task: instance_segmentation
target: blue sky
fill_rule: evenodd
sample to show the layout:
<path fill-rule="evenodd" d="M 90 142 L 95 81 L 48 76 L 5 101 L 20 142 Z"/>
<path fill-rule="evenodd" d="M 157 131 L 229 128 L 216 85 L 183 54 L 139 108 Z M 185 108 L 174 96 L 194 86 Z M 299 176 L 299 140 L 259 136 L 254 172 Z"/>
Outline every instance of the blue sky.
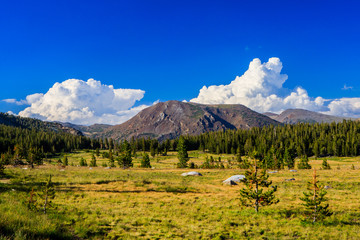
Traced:
<path fill-rule="evenodd" d="M 24 99 L 29 95 L 36 93 L 46 93 L 56 82 L 60 83 L 70 78 L 86 80 L 93 78 L 115 88 L 141 89 L 146 93 L 135 105 L 150 104 L 157 100 L 190 100 L 197 97 L 202 86 L 228 84 L 238 76 L 243 75 L 255 57 L 266 63 L 270 57 L 280 58 L 283 67 L 281 73 L 289 75 L 282 87 L 292 90 L 300 86 L 313 98 L 320 96 L 325 99 L 352 98 L 358 97 L 360 92 L 360 49 L 358 45 L 360 41 L 360 3 L 356 1 L 178 1 L 133 1 L 3 1 L 0 10 L 0 73 L 1 80 L 0 99 Z M 18 105 L 1 101 L 0 111 L 6 112 L 10 110 L 17 113 L 29 105 Z M 345 85 L 352 88 L 344 89 Z"/>

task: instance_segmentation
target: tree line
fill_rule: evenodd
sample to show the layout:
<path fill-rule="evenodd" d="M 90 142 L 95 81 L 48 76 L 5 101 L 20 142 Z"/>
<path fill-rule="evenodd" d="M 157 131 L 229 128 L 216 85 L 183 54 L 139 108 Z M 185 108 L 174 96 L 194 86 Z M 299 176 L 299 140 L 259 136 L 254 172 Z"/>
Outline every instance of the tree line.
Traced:
<path fill-rule="evenodd" d="M 239 162 L 246 161 L 240 156 L 246 156 L 255 151 L 262 164 L 265 168 L 278 169 L 286 167 L 293 168 L 296 156 L 305 160 L 312 155 L 316 157 L 327 156 L 358 156 L 360 152 L 360 121 L 344 121 L 340 123 L 318 123 L 314 124 L 306 123 L 300 123 L 292 125 L 257 127 L 247 130 L 232 130 L 209 132 L 195 136 L 183 136 L 186 150 L 197 150 L 217 154 L 233 154 Z M 110 138 L 98 139 L 91 139 L 87 137 L 74 135 L 67 133 L 59 133 L 48 131 L 41 131 L 34 129 L 26 129 L 12 126 L 0 125 L 0 151 L 3 160 L 12 158 L 25 159 L 32 159 L 36 162 L 47 156 L 62 152 L 70 152 L 77 149 L 112 149 L 114 154 L 125 152 L 132 155 L 139 151 L 149 152 L 152 157 L 159 155 L 167 155 L 167 151 L 177 151 L 179 139 L 167 140 L 161 142 L 155 139 L 147 138 L 132 138 L 128 141 L 116 141 Z"/>

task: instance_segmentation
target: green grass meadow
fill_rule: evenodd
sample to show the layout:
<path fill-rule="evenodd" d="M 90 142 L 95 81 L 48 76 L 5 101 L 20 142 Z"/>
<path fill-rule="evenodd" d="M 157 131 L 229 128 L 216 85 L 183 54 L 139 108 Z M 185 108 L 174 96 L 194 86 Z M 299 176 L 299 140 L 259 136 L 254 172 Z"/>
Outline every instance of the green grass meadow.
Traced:
<path fill-rule="evenodd" d="M 299 199 L 306 190 L 306 183 L 312 179 L 313 170 L 299 170 L 292 172 L 285 170 L 270 174 L 270 180 L 279 187 L 276 195 L 281 201 L 277 204 L 262 208 L 258 214 L 251 208 L 242 207 L 239 198 L 239 190 L 243 187 L 241 183 L 235 186 L 224 185 L 222 181 L 233 175 L 244 174 L 245 170 L 238 169 L 230 162 L 234 160 L 232 155 L 220 155 L 226 169 L 195 169 L 204 176 L 200 177 L 189 176 L 182 178 L 181 173 L 193 170 L 176 168 L 176 153 L 171 152 L 166 156 L 151 158 L 152 169 L 140 169 L 141 152 L 133 159 L 134 167 L 129 169 L 113 168 L 108 170 L 103 163 L 108 163 L 108 159 L 97 157 L 97 167 L 78 167 L 81 157 L 85 158 L 89 164 L 92 152 L 82 152 L 67 154 L 70 166 L 62 167 L 57 164 L 58 159 L 54 158 L 40 166 L 30 169 L 26 166 L 17 167 L 7 166 L 5 170 L 6 176 L 0 180 L 0 239 L 360 239 L 360 158 L 327 158 L 332 170 L 320 170 L 322 159 L 310 159 L 310 164 L 318 170 L 319 182 L 331 187 L 327 195 L 333 215 L 321 222 L 313 224 L 302 222 L 304 208 Z M 40 211 L 29 210 L 27 206 L 31 190 L 39 193 L 50 174 L 55 185 L 56 196 L 50 209 L 46 215 Z M 204 161 L 206 153 L 190 152 L 190 161 L 199 165 Z M 293 177 L 295 181 L 285 181 Z"/>

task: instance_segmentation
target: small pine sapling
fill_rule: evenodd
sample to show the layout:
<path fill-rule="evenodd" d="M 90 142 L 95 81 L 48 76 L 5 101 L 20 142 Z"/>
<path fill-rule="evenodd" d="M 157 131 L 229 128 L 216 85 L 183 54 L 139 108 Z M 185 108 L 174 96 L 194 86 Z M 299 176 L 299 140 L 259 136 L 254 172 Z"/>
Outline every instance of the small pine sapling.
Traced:
<path fill-rule="evenodd" d="M 44 214 L 46 214 L 49 207 L 52 207 L 51 200 L 55 198 L 55 190 L 53 184 L 53 183 L 51 180 L 51 176 L 50 174 L 49 178 L 46 183 L 41 192 L 38 194 L 39 196 L 43 201 L 43 202 L 42 206 Z"/>
<path fill-rule="evenodd" d="M 90 167 L 97 167 L 96 158 L 94 154 L 92 154 L 92 158 L 90 162 Z"/>
<path fill-rule="evenodd" d="M 246 171 L 245 178 L 240 181 L 245 184 L 245 188 L 240 190 L 240 198 L 243 205 L 249 207 L 254 207 L 256 212 L 258 212 L 260 206 L 266 206 L 278 203 L 280 201 L 275 198 L 275 194 L 274 194 L 277 190 L 277 186 L 273 186 L 270 190 L 264 191 L 265 189 L 270 187 L 273 181 L 268 181 L 269 176 L 266 172 L 266 169 L 262 169 L 261 171 L 258 171 L 257 162 L 254 158 L 254 164 L 251 165 L 252 169 Z"/>
<path fill-rule="evenodd" d="M 80 160 L 80 166 L 87 166 L 87 161 L 82 157 Z"/>
<path fill-rule="evenodd" d="M 99 158 L 100 154 L 99 148 L 96 148 L 95 152 L 96 156 L 98 156 Z"/>
<path fill-rule="evenodd" d="M 68 166 L 68 159 L 66 155 L 65 155 L 62 162 L 63 166 Z"/>
<path fill-rule="evenodd" d="M 32 188 L 32 192 L 31 190 L 29 198 L 27 202 L 27 206 L 29 210 L 33 210 L 33 211 L 37 210 L 36 205 L 37 200 L 36 199 L 36 195 L 34 191 L 34 188 Z"/>
<path fill-rule="evenodd" d="M 143 155 L 141 161 L 141 167 L 144 168 L 151 168 L 150 158 L 148 154 L 147 153 L 143 153 Z"/>
<path fill-rule="evenodd" d="M 324 204 L 328 199 L 324 196 L 328 193 L 324 190 L 324 185 L 319 183 L 317 179 L 318 175 L 316 175 L 316 171 L 314 168 L 313 176 L 313 180 L 308 182 L 308 187 L 306 188 L 310 191 L 306 192 L 303 192 L 304 196 L 304 197 L 299 198 L 305 203 L 301 204 L 303 205 L 307 208 L 304 214 L 308 217 L 303 220 L 307 221 L 309 218 L 314 223 L 332 215 L 332 212 L 328 209 L 329 205 L 330 204 Z"/>
<path fill-rule="evenodd" d="M 331 168 L 330 164 L 328 163 L 326 159 L 324 159 L 322 163 L 322 169 L 326 170 L 330 170 Z"/>
<path fill-rule="evenodd" d="M 307 155 L 304 155 L 300 160 L 300 161 L 298 165 L 298 169 L 310 169 L 312 168 L 310 164 L 309 165 L 309 161 Z"/>

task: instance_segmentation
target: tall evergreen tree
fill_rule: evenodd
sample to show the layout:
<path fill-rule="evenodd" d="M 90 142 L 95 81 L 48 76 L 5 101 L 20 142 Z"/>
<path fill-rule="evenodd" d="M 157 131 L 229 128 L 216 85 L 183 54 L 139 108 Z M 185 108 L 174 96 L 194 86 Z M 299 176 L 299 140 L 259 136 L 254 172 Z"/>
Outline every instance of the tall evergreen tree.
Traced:
<path fill-rule="evenodd" d="M 178 161 L 179 159 L 178 165 L 177 163 L 178 168 L 185 168 L 187 167 L 187 163 L 189 159 L 188 156 L 186 142 L 185 138 L 182 136 L 180 136 L 177 147 L 178 157 Z"/>
<path fill-rule="evenodd" d="M 112 153 L 111 149 L 110 148 L 109 157 L 109 166 L 111 167 L 115 167 L 115 163 L 113 154 Z"/>
<path fill-rule="evenodd" d="M 286 147 L 283 158 L 284 162 L 284 163 L 289 169 L 293 169 L 295 165 L 294 159 L 291 156 L 287 148 Z"/>
<path fill-rule="evenodd" d="M 318 175 L 316 175 L 316 169 L 314 169 L 313 176 L 313 180 L 308 182 L 308 187 L 306 188 L 310 191 L 306 192 L 303 192 L 304 196 L 304 197 L 299 198 L 305 203 L 301 204 L 303 205 L 307 208 L 305 213 L 307 217 L 305 220 L 312 219 L 310 220 L 314 223 L 327 217 L 332 215 L 331 211 L 328 209 L 329 205 L 324 203 L 328 200 L 325 196 L 327 193 L 324 189 L 324 185 L 320 184 L 318 180 L 317 179 Z"/>
<path fill-rule="evenodd" d="M 117 159 L 119 166 L 123 168 L 128 168 L 133 166 L 131 153 L 131 149 L 129 143 L 125 140 L 122 145 L 122 152 L 118 158 Z"/>
<path fill-rule="evenodd" d="M 4 175 L 4 172 L 5 168 L 3 159 L 1 157 L 0 162 L 0 177 Z"/>
<path fill-rule="evenodd" d="M 259 173 L 257 165 L 257 161 L 255 158 L 252 165 L 252 169 L 246 171 L 245 178 L 240 181 L 245 184 L 245 188 L 240 190 L 240 196 L 242 205 L 249 207 L 254 207 L 256 212 L 258 212 L 260 206 L 265 206 L 275 204 L 279 202 L 279 200 L 275 198 L 274 194 L 277 190 L 277 186 L 274 186 L 271 190 L 264 191 L 265 189 L 270 187 L 273 181 L 268 181 L 269 176 L 266 172 L 266 169 L 262 169 Z"/>

